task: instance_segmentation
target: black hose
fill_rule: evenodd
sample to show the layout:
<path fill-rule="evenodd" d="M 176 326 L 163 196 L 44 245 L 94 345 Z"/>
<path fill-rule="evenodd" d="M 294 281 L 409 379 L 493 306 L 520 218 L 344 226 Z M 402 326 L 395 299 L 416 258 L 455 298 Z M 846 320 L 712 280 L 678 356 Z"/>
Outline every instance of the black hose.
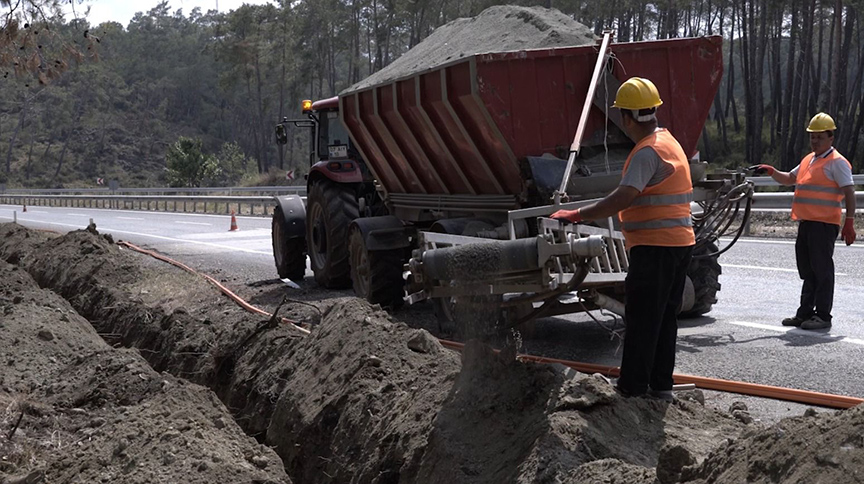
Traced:
<path fill-rule="evenodd" d="M 723 196 L 708 203 L 702 204 L 703 212 L 701 216 L 697 217 L 695 226 L 696 238 L 695 248 L 698 249 L 714 242 L 727 233 L 729 229 L 737 218 L 740 211 L 741 202 L 746 200 L 743 218 L 731 242 L 719 250 L 693 256 L 694 259 L 717 257 L 731 248 L 741 236 L 749 221 L 751 211 L 753 187 L 751 183 L 745 182 L 735 187 Z"/>

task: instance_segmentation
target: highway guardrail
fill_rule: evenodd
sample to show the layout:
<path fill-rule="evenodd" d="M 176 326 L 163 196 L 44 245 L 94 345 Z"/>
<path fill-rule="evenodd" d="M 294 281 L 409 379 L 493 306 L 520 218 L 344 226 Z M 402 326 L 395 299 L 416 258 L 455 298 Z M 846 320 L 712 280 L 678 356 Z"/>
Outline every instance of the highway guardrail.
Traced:
<path fill-rule="evenodd" d="M 140 195 L 70 195 L 10 194 L 0 194 L 0 204 L 12 205 L 27 206 L 40 206 L 89 208 L 196 213 L 220 213 L 229 214 L 233 211 L 239 215 L 250 215 L 271 216 L 275 206 L 272 196 L 236 196 Z"/>

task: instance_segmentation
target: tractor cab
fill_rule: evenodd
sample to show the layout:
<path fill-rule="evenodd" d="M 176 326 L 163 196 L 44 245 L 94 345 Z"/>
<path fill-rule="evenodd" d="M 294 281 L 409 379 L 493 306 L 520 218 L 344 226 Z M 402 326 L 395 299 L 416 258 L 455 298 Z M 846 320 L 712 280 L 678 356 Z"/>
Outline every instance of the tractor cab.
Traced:
<path fill-rule="evenodd" d="M 302 111 L 308 118 L 291 120 L 284 118 L 276 127 L 276 139 L 279 144 L 286 145 L 288 140 L 288 125 L 310 129 L 310 150 L 309 157 L 310 175 L 316 172 L 336 182 L 361 182 L 367 178 L 371 179 L 371 175 L 351 141 L 347 131 L 339 118 L 339 97 L 334 97 L 314 102 L 307 100 L 302 100 Z"/>

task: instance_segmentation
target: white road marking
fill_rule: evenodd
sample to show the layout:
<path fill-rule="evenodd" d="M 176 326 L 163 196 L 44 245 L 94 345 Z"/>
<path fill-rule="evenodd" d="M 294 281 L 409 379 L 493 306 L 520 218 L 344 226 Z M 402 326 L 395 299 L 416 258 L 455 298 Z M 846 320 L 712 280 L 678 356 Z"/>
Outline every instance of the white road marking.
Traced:
<path fill-rule="evenodd" d="M 138 232 L 126 231 L 100 227 L 99 230 L 103 232 L 109 232 L 113 234 L 123 234 L 134 235 L 143 237 L 147 237 L 175 242 L 182 244 L 193 244 L 221 249 L 231 251 L 235 251 L 263 255 L 270 257 L 274 256 L 272 251 L 262 251 L 252 250 L 240 247 L 234 247 L 225 245 L 206 242 L 187 240 Z M 83 228 L 79 225 L 61 223 L 19 219 L 18 220 L 49 225 L 54 225 L 78 229 Z M 4 217 L 0 216 L 0 218 L 12 218 L 10 217 Z"/>
<path fill-rule="evenodd" d="M 176 223 L 180 224 L 199 225 L 208 226 L 212 226 L 212 224 L 208 223 L 197 222 L 183 221 L 173 221 Z"/>
<path fill-rule="evenodd" d="M 777 268 L 773 267 L 753 266 L 749 265 L 745 265 L 729 264 L 723 263 L 721 267 L 726 267 L 748 269 L 760 270 L 777 271 L 783 272 L 798 273 L 797 269 Z M 848 274 L 844 273 L 835 273 L 835 276 L 848 276 Z"/>
<path fill-rule="evenodd" d="M 729 324 L 757 329 L 779 332 L 783 332 L 791 334 L 813 337 L 833 341 L 839 341 L 864 346 L 864 340 L 860 339 L 809 330 L 803 330 L 796 327 L 789 327 L 777 325 L 771 325 L 739 321 L 731 321 Z"/>
<path fill-rule="evenodd" d="M 259 229 L 242 230 L 225 232 L 211 233 L 213 232 L 205 233 L 188 234 L 179 236 L 184 239 L 195 240 L 206 240 L 223 239 L 227 238 L 231 239 L 240 238 L 260 238 L 270 242 L 271 240 L 271 228 L 257 228 Z"/>
<path fill-rule="evenodd" d="M 73 216 L 87 217 L 90 215 L 84 214 L 72 213 L 68 213 L 64 215 Z"/>
<path fill-rule="evenodd" d="M 117 217 L 117 219 L 128 220 L 137 220 L 139 221 L 146 220 L 142 218 L 126 217 Z"/>
<path fill-rule="evenodd" d="M 737 244 L 743 243 L 766 244 L 771 244 L 794 245 L 796 241 L 792 240 L 764 239 L 744 238 L 739 238 Z M 860 249 L 864 249 L 864 244 L 860 243 L 854 243 L 847 247 L 844 242 L 838 239 L 835 243 L 835 247 L 846 247 Z M 719 240 L 727 243 L 732 241 L 728 238 L 724 237 Z"/>

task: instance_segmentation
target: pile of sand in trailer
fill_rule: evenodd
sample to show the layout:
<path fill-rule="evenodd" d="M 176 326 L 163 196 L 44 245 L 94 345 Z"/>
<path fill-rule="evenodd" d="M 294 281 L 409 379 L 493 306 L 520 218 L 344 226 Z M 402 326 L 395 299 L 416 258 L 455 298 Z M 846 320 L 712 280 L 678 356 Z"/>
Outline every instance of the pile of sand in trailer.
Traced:
<path fill-rule="evenodd" d="M 557 10 L 540 7 L 528 7 L 501 5 L 488 8 L 475 17 L 456 19 L 438 28 L 424 40 L 387 66 L 347 89 L 346 93 L 368 88 L 374 85 L 405 77 L 463 58 L 477 54 L 546 48 L 588 45 L 595 43 L 595 38 L 591 29 Z"/>

